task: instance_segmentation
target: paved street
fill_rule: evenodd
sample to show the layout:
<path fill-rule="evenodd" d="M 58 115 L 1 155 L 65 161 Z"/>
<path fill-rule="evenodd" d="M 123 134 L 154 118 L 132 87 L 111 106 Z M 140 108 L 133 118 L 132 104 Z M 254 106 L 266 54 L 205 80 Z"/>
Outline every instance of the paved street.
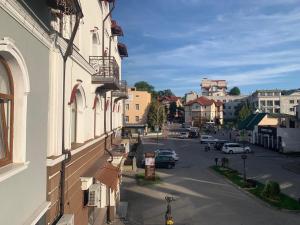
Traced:
<path fill-rule="evenodd" d="M 169 147 L 175 150 L 181 158 L 175 169 L 160 169 L 158 173 L 163 180 L 160 184 L 149 186 L 138 186 L 135 181 L 132 175 L 124 176 L 123 179 L 122 201 L 129 201 L 128 216 L 129 224 L 136 225 L 140 224 L 151 225 L 160 225 L 164 224 L 164 215 L 166 208 L 166 204 L 163 198 L 167 195 L 171 195 L 175 196 L 177 200 L 172 204 L 172 210 L 175 221 L 175 224 L 198 225 L 252 225 L 256 224 L 263 225 L 291 225 L 300 224 L 300 214 L 289 213 L 280 211 L 267 207 L 259 201 L 233 186 L 229 184 L 221 177 L 215 174 L 207 168 L 214 163 L 214 159 L 216 155 L 223 157 L 221 153 L 216 151 L 204 152 L 204 147 L 199 144 L 198 140 L 189 140 L 169 139 L 160 141 L 159 145 L 163 147 Z M 258 152 L 253 155 L 249 156 L 249 171 L 258 167 L 250 164 L 256 155 L 263 164 L 275 163 L 277 165 L 281 163 L 282 159 L 274 155 L 274 158 L 272 152 Z M 292 181 L 296 184 L 300 176 L 286 170 L 281 170 L 288 182 Z M 144 139 L 144 151 L 154 150 L 156 147 L 156 139 Z M 240 167 L 240 155 L 236 155 L 231 158 L 230 162 L 235 167 Z M 286 188 L 293 192 L 297 193 L 295 184 Z M 273 179 L 273 173 L 262 171 L 262 174 L 266 175 L 263 179 L 270 175 Z M 270 170 L 278 168 L 275 166 L 270 166 Z"/>

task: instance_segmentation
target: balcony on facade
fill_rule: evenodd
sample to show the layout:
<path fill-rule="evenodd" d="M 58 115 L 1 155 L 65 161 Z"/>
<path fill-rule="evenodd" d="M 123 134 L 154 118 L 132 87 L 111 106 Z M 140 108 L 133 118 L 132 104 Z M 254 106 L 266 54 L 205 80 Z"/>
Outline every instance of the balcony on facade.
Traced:
<path fill-rule="evenodd" d="M 127 82 L 125 81 L 121 81 L 120 84 L 120 89 L 112 92 L 112 97 L 114 97 L 120 99 L 128 99 L 128 93 Z"/>
<path fill-rule="evenodd" d="M 90 56 L 89 58 L 89 62 L 91 66 L 95 69 L 96 73 L 92 76 L 92 83 L 95 84 L 103 84 L 103 88 L 109 90 L 119 90 L 120 88 L 119 71 L 119 67 L 114 57 L 104 56 Z"/>

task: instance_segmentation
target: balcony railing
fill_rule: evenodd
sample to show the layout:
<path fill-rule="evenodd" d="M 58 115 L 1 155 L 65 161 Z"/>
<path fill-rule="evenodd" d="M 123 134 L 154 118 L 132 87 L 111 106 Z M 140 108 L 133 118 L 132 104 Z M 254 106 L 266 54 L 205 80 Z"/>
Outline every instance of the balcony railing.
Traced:
<path fill-rule="evenodd" d="M 116 91 L 114 91 L 112 92 L 112 96 L 118 98 L 123 99 L 121 98 L 126 99 L 128 98 L 128 93 L 127 82 L 123 80 L 123 81 L 120 82 L 120 89 Z"/>
<path fill-rule="evenodd" d="M 92 83 L 97 84 L 104 84 L 105 88 L 114 90 L 118 90 L 120 88 L 119 75 L 119 67 L 114 57 L 102 56 L 90 56 L 89 58 L 89 62 L 92 67 L 96 70 L 96 72 L 92 77 Z"/>

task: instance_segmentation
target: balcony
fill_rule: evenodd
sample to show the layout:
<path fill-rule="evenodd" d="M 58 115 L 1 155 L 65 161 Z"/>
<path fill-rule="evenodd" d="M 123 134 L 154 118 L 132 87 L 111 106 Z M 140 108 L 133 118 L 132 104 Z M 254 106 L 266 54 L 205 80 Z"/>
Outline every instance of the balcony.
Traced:
<path fill-rule="evenodd" d="M 113 91 L 112 93 L 112 97 L 114 97 L 118 99 L 118 100 L 123 99 L 128 99 L 128 95 L 127 82 L 125 81 L 121 81 L 120 84 L 120 89 L 116 91 Z"/>
<path fill-rule="evenodd" d="M 92 77 L 92 83 L 95 84 L 102 84 L 105 86 L 102 88 L 109 90 L 119 90 L 120 88 L 119 73 L 119 67 L 114 57 L 102 56 L 90 56 L 89 58 L 89 62 L 92 67 L 96 70 L 96 72 Z"/>
<path fill-rule="evenodd" d="M 55 10 L 58 10 L 63 13 L 67 15 L 74 15 L 80 13 L 82 13 L 80 7 L 80 6 L 77 0 L 47 0 L 47 5 L 51 8 Z"/>

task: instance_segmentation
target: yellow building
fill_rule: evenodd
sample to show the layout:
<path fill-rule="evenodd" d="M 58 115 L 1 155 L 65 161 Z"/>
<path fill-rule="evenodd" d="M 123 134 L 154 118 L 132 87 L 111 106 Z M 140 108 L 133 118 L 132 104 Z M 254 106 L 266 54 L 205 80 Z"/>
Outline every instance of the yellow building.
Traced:
<path fill-rule="evenodd" d="M 137 91 L 136 88 L 129 88 L 128 90 L 128 94 L 129 98 L 125 101 L 125 125 L 128 131 L 129 128 L 133 133 L 134 130 L 143 133 L 143 132 L 147 126 L 147 116 L 151 101 L 151 94 L 146 91 Z"/>

